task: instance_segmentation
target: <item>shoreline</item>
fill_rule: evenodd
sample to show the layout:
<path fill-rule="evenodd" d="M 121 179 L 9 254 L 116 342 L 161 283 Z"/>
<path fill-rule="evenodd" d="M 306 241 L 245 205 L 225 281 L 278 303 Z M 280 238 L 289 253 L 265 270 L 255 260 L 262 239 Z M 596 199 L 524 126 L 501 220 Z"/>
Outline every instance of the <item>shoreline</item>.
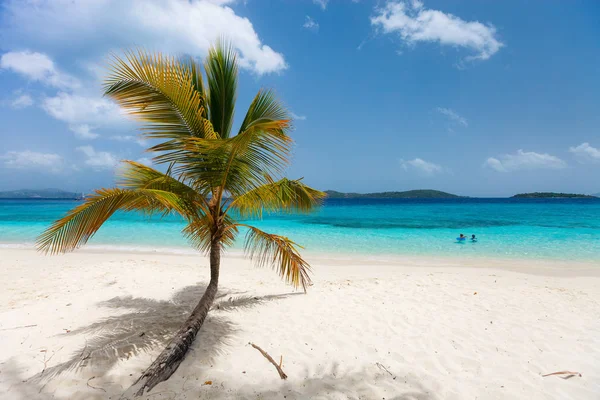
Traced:
<path fill-rule="evenodd" d="M 483 264 L 490 267 L 519 272 L 542 270 L 554 270 L 559 271 L 563 269 L 591 273 L 594 277 L 596 269 L 600 277 L 600 261 L 584 260 L 571 260 L 542 258 L 497 257 L 485 255 L 471 254 L 467 256 L 449 255 L 428 255 L 420 254 L 416 255 L 384 254 L 376 255 L 361 253 L 354 253 L 310 251 L 302 250 L 302 253 L 309 262 L 335 265 L 342 264 L 364 264 L 403 265 L 429 267 L 435 266 L 446 267 L 480 268 Z M 107 252 L 119 254 L 142 255 L 168 255 L 177 256 L 204 257 L 206 256 L 190 247 L 160 247 L 153 249 L 148 246 L 95 245 L 91 244 L 76 250 L 75 253 L 103 254 Z M 33 243 L 0 243 L 0 250 L 22 250 L 37 252 Z M 224 252 L 223 257 L 239 259 L 246 259 L 242 249 L 229 249 Z"/>

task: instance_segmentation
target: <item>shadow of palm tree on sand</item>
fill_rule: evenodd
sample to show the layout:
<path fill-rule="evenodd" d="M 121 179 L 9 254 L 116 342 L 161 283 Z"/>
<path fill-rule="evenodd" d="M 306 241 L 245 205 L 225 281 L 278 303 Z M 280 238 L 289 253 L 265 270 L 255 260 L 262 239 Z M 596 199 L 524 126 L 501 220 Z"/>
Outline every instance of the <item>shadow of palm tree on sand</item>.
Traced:
<path fill-rule="evenodd" d="M 72 330 L 69 335 L 86 335 L 85 345 L 73 352 L 68 360 L 45 370 L 29 379 L 35 381 L 46 381 L 68 371 L 93 370 L 98 377 L 109 371 L 119 360 L 124 360 L 165 346 L 181 325 L 188 317 L 206 289 L 206 285 L 187 286 L 180 290 L 168 301 L 145 298 L 125 297 L 118 297 L 99 303 L 99 307 L 105 307 L 118 311 L 118 315 L 108 317 L 95 322 L 87 326 Z M 214 316 L 209 314 L 196 340 L 195 350 L 201 352 L 209 360 L 222 353 L 236 330 L 235 326 L 223 315 Z M 229 311 L 254 307 L 263 303 L 302 293 L 261 296 L 247 296 L 239 292 L 232 292 L 221 288 L 211 310 Z"/>

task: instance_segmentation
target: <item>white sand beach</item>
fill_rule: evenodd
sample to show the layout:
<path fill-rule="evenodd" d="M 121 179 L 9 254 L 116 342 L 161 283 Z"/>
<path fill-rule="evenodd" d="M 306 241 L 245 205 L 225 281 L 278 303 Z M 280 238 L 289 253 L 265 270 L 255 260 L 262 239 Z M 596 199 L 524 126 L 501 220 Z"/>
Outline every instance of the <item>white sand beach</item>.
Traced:
<path fill-rule="evenodd" d="M 247 261 L 232 255 L 223 257 L 219 297 L 187 358 L 169 380 L 157 386 L 146 399 L 555 399 L 600 399 L 600 269 L 598 265 L 500 260 L 470 261 L 412 258 L 387 261 L 311 257 L 314 284 L 306 294 L 294 292 L 269 269 L 256 269 Z M 204 256 L 86 251 L 60 256 L 42 256 L 31 249 L 0 249 L 0 399 L 118 399 L 143 369 L 147 367 L 198 300 L 208 279 L 208 261 Z M 274 368 L 249 342 L 259 345 L 278 362 L 283 357 L 282 368 L 290 378 L 282 381 Z M 541 375 L 566 370 L 582 373 L 569 378 Z"/>

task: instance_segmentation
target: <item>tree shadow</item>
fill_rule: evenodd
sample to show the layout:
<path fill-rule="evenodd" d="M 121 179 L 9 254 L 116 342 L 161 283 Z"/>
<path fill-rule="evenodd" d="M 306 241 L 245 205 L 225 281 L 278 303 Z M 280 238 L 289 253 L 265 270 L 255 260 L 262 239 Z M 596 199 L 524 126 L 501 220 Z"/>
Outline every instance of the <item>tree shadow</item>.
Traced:
<path fill-rule="evenodd" d="M 110 377 L 109 372 L 119 361 L 161 349 L 168 341 L 188 316 L 205 290 L 205 284 L 186 287 L 177 292 L 169 301 L 130 297 L 117 297 L 97 304 L 120 313 L 71 331 L 69 335 L 88 335 L 85 345 L 74 351 L 68 359 L 25 380 L 27 368 L 19 366 L 15 359 L 10 359 L 1 367 L 0 386 L 9 389 L 0 395 L 10 395 L 12 399 L 54 399 L 61 398 L 95 400 L 105 399 L 110 395 L 116 399 L 130 383 L 127 377 Z M 359 371 L 341 371 L 336 363 L 330 369 L 310 372 L 306 370 L 300 375 L 281 382 L 244 385 L 235 389 L 222 387 L 218 385 L 204 385 L 202 381 L 181 377 L 181 387 L 174 382 L 177 392 L 159 387 L 141 399 L 172 398 L 249 399 L 300 399 L 372 399 L 375 391 L 384 393 L 387 400 L 439 400 L 436 396 L 411 375 L 395 376 L 372 365 Z M 191 350 L 210 360 L 223 353 L 237 332 L 237 328 L 225 315 L 230 311 L 251 308 L 264 303 L 302 294 L 296 293 L 262 296 L 249 296 L 241 292 L 232 292 L 222 288 Z M 55 393 L 60 381 L 54 384 L 51 380 L 68 371 L 76 373 L 67 378 L 78 387 L 78 391 L 65 397 Z M 88 389 L 80 382 L 87 382 Z"/>
<path fill-rule="evenodd" d="M 292 378 L 265 389 L 265 384 L 244 385 L 237 389 L 228 389 L 218 386 L 199 386 L 191 387 L 176 394 L 176 398 L 205 398 L 213 400 L 238 399 L 244 399 L 279 400 L 283 398 L 288 400 L 299 399 L 323 400 L 334 399 L 369 399 L 382 398 L 390 400 L 440 400 L 433 390 L 424 385 L 416 376 L 410 373 L 400 376 L 394 376 L 378 369 L 373 365 L 358 370 L 348 371 L 342 371 L 337 363 L 333 363 L 327 370 L 316 371 L 313 375 L 306 369 L 303 378 Z M 143 399 L 151 399 L 151 394 Z"/>
<path fill-rule="evenodd" d="M 118 314 L 97 321 L 89 325 L 72 330 L 68 335 L 86 335 L 85 344 L 71 354 L 68 360 L 48 368 L 28 379 L 32 383 L 44 383 L 66 372 L 72 371 L 79 372 L 83 370 L 97 377 L 101 377 L 121 360 L 125 360 L 164 347 L 188 317 L 206 289 L 206 284 L 185 287 L 174 294 L 170 300 L 158 300 L 146 298 L 118 297 L 98 303 L 98 306 L 115 310 Z M 237 329 L 225 316 L 209 314 L 196 339 L 193 350 L 201 354 L 206 359 L 211 360 L 223 353 Z M 240 292 L 234 292 L 221 288 L 210 311 L 226 312 L 238 309 L 245 309 L 300 293 L 260 296 L 248 296 Z"/>

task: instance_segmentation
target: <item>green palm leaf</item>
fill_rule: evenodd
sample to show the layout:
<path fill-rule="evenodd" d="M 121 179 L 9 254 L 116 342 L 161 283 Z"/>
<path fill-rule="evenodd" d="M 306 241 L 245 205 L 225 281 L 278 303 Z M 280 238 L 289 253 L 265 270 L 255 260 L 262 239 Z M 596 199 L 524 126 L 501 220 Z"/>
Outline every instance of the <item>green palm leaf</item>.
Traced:
<path fill-rule="evenodd" d="M 271 182 L 250 191 L 232 200 L 228 208 L 235 209 L 239 213 L 242 218 L 262 217 L 263 211 L 272 212 L 286 211 L 289 212 L 308 212 L 320 205 L 322 200 L 326 195 L 325 193 L 311 188 L 304 184 L 299 180 L 291 180 L 284 178 L 276 182 Z"/>
<path fill-rule="evenodd" d="M 73 250 L 84 244 L 94 235 L 107 219 L 111 217 L 116 211 L 121 210 L 127 211 L 140 210 L 148 213 L 157 212 L 165 213 L 176 212 L 187 217 L 187 205 L 183 203 L 178 195 L 170 192 L 151 189 L 131 190 L 114 188 L 114 189 L 99 189 L 81 205 L 68 212 L 66 216 L 57 221 L 40 236 L 37 241 L 37 248 L 47 253 L 62 253 Z"/>
<path fill-rule="evenodd" d="M 198 82 L 194 82 L 194 76 L 190 69 L 173 58 L 164 56 L 160 53 L 153 55 L 141 51 L 125 53 L 125 58 L 114 56 L 111 64 L 109 77 L 105 81 L 105 95 L 110 97 L 137 119 L 145 123 L 143 130 L 144 135 L 149 138 L 174 138 L 184 136 L 192 136 L 212 138 L 216 137 L 211 125 L 204 117 L 205 111 L 204 97 L 196 89 Z"/>
<path fill-rule="evenodd" d="M 216 45 L 210 49 L 205 64 L 205 70 L 207 75 L 208 89 L 208 96 L 209 118 L 215 130 L 222 138 L 226 138 L 230 137 L 235 111 L 235 105 L 237 94 L 237 78 L 238 74 L 237 55 L 233 47 L 221 39 Z"/>
<path fill-rule="evenodd" d="M 282 134 L 286 134 L 291 120 L 291 116 L 289 112 L 277 99 L 273 91 L 267 90 L 261 90 L 255 97 L 251 104 L 239 130 L 239 134 L 251 129 L 257 130 L 268 131 L 274 130 L 278 131 Z"/>
<path fill-rule="evenodd" d="M 272 177 L 281 174 L 289 162 L 289 156 L 292 140 L 280 130 L 267 131 L 250 129 L 241 134 L 229 139 L 210 140 L 191 137 L 176 139 L 153 146 L 150 151 L 161 152 L 155 159 L 157 163 L 174 163 L 173 172 L 185 179 L 197 182 L 199 186 L 211 186 L 219 201 L 224 194 L 233 197 L 237 197 L 253 189 L 273 181 Z"/>
<path fill-rule="evenodd" d="M 257 228 L 248 225 L 241 224 L 237 225 L 249 228 L 246 238 L 244 247 L 245 251 L 249 258 L 255 261 L 258 266 L 265 266 L 269 265 L 276 269 L 280 276 L 290 284 L 297 288 L 301 286 L 306 293 L 306 286 L 311 285 L 310 272 L 310 266 L 301 256 L 298 251 L 298 245 L 286 237 L 267 233 Z"/>
<path fill-rule="evenodd" d="M 176 194 L 186 206 L 190 215 L 197 214 L 199 208 L 204 215 L 209 213 L 209 207 L 205 197 L 203 196 L 195 189 L 169 175 L 140 163 L 126 160 L 120 174 L 118 182 L 121 187 L 132 190 L 149 189 L 164 191 Z"/>

